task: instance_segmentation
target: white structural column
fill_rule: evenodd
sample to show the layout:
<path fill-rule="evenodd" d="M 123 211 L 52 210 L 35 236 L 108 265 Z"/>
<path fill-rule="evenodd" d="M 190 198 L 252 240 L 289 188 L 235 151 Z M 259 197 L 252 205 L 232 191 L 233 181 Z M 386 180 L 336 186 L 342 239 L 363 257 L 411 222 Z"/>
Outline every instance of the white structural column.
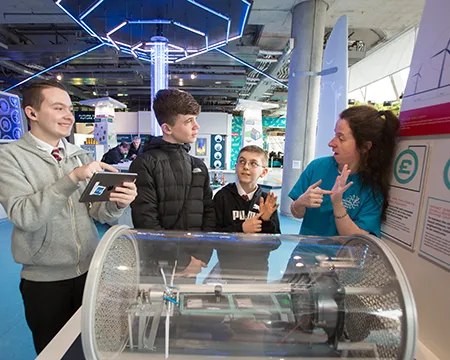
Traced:
<path fill-rule="evenodd" d="M 287 195 L 306 166 L 313 159 L 315 150 L 315 140 L 319 106 L 320 86 L 320 76 L 307 76 L 307 72 L 320 73 L 322 64 L 325 23 L 325 18 L 328 4 L 321 0 L 304 0 L 295 6 L 293 10 L 292 27 L 291 35 L 294 40 L 294 49 L 291 55 L 289 75 L 289 82 L 286 127 L 285 152 L 283 174 L 283 183 L 281 199 L 281 215 L 292 216 L 290 212 L 290 201 Z"/>

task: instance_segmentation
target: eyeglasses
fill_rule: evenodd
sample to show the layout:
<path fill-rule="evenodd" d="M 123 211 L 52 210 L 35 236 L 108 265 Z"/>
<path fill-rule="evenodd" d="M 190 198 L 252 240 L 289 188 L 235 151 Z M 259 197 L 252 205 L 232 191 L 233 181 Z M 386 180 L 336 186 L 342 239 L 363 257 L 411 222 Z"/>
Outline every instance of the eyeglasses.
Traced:
<path fill-rule="evenodd" d="M 246 161 L 245 159 L 241 158 L 237 160 L 240 166 L 245 167 L 246 164 L 248 164 L 250 168 L 264 167 L 264 166 L 260 164 L 255 161 Z"/>

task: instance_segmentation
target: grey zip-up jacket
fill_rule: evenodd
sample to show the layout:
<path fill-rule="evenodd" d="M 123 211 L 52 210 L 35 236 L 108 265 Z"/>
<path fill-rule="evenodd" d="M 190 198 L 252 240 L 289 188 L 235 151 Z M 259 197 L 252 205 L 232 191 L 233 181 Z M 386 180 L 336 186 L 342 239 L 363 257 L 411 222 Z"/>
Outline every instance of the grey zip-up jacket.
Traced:
<path fill-rule="evenodd" d="M 12 236 L 12 251 L 15 261 L 23 265 L 21 277 L 33 281 L 56 281 L 74 278 L 86 272 L 98 242 L 98 234 L 92 218 L 102 223 L 113 221 L 120 217 L 124 211 L 112 202 L 96 202 L 90 207 L 84 203 L 80 203 L 79 199 L 86 185 L 86 181 L 75 185 L 68 175 L 75 168 L 94 161 L 88 152 L 70 143 L 63 139 L 66 151 L 63 160 L 58 164 L 50 154 L 39 148 L 37 143 L 28 132 L 22 138 L 7 145 L 0 145 L 0 202 L 4 207 L 9 219 L 14 225 Z"/>

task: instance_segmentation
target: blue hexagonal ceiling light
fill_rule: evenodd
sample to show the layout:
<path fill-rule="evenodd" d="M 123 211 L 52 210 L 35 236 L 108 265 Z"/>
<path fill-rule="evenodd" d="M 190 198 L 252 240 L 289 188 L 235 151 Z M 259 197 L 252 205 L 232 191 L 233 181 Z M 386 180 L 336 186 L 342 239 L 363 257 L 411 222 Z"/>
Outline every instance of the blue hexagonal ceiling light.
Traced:
<path fill-rule="evenodd" d="M 168 39 L 169 55 L 168 62 L 177 62 L 225 46 L 228 42 L 241 37 L 247 20 L 251 4 L 249 0 L 224 0 L 220 1 L 208 0 L 199 1 L 195 0 L 155 0 L 151 1 L 133 0 L 55 0 L 56 4 L 88 33 L 105 45 L 112 46 L 123 52 L 130 54 L 144 61 L 151 61 L 151 38 L 155 36 L 163 36 Z"/>

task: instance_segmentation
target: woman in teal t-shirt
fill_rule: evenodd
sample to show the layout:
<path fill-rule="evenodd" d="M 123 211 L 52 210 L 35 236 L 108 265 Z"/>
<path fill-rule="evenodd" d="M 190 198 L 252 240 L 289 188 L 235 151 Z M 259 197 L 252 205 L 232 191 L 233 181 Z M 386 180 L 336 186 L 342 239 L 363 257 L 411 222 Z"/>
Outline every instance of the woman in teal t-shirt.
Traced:
<path fill-rule="evenodd" d="M 381 222 L 385 217 L 386 210 L 388 203 L 388 193 L 397 134 L 400 125 L 399 120 L 391 111 L 377 111 L 374 107 L 364 105 L 351 107 L 341 113 L 335 127 L 335 136 L 328 145 L 333 149 L 333 156 L 316 159 L 309 164 L 289 194 L 292 200 L 291 211 L 296 218 L 303 218 L 300 234 L 307 235 L 327 236 L 350 235 L 360 233 L 369 233 L 380 237 Z"/>

